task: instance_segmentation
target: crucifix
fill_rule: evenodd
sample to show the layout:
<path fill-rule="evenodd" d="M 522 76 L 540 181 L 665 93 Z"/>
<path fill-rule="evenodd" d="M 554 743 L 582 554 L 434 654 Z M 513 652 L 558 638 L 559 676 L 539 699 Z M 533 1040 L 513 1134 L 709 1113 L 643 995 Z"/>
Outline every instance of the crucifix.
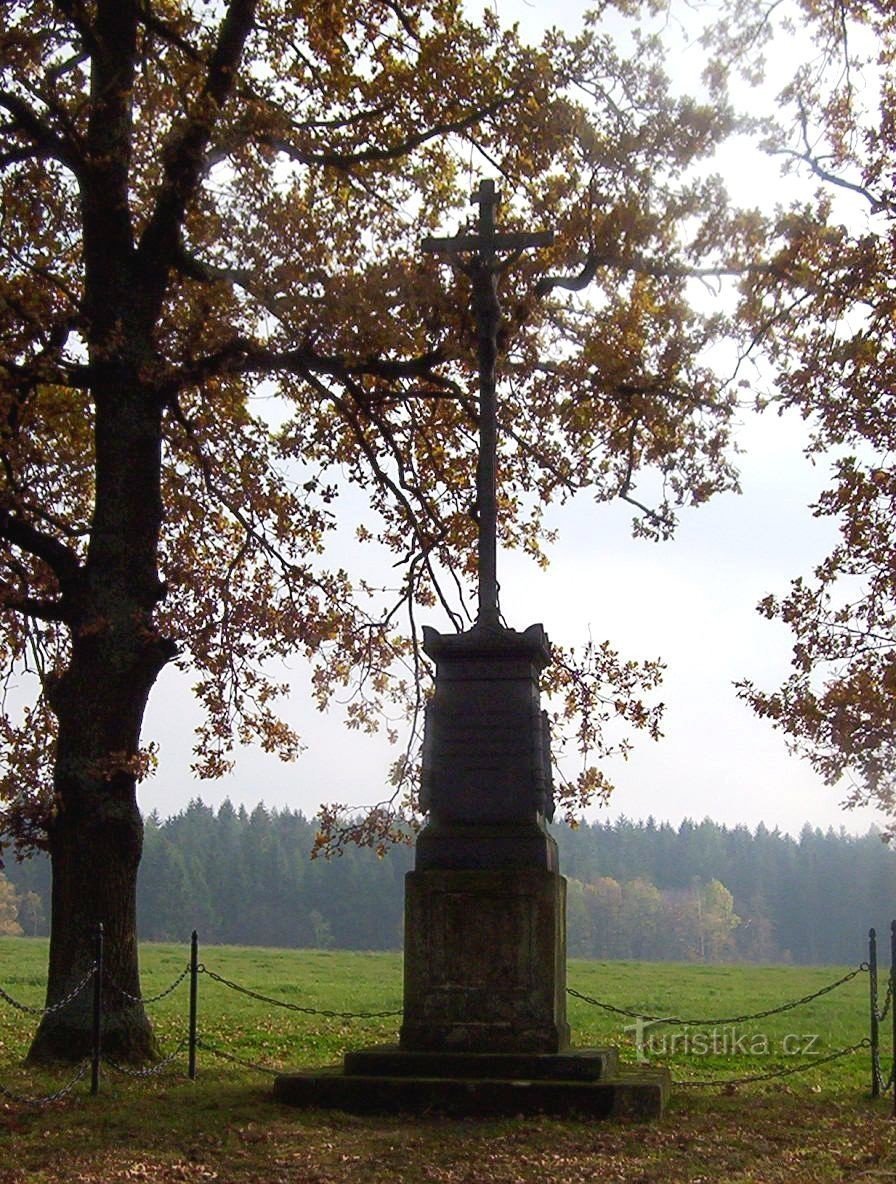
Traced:
<path fill-rule="evenodd" d="M 476 505 L 478 529 L 478 614 L 476 624 L 480 628 L 501 629 L 498 602 L 497 561 L 497 419 L 496 368 L 501 311 L 497 290 L 499 275 L 527 248 L 549 246 L 553 241 L 553 231 L 496 233 L 495 212 L 500 200 L 492 180 L 481 181 L 470 202 L 479 206 L 478 232 L 446 238 L 424 238 L 422 251 L 453 257 L 468 255 L 469 261 L 456 264 L 471 279 L 471 304 L 477 327 L 479 377 L 479 445 L 476 474 Z M 499 252 L 513 252 L 511 260 L 501 266 L 497 259 Z"/>

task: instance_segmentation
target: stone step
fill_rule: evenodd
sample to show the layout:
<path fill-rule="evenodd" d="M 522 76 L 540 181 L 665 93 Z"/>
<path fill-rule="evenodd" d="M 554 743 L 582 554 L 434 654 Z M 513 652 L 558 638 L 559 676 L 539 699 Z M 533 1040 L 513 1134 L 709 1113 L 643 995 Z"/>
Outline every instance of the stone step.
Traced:
<path fill-rule="evenodd" d="M 597 1081 L 613 1075 L 618 1067 L 618 1054 L 616 1048 L 598 1049 L 574 1049 L 554 1054 L 444 1052 L 406 1050 L 397 1045 L 385 1045 L 346 1053 L 344 1060 L 345 1074 L 350 1075 L 393 1077 L 411 1076 L 421 1078 L 460 1078 L 464 1079 Z"/>
<path fill-rule="evenodd" d="M 602 1081 L 518 1080 L 505 1079 L 426 1077 L 348 1074 L 340 1067 L 285 1074 L 274 1079 L 274 1100 L 300 1108 L 331 1108 L 358 1114 L 408 1112 L 476 1116 L 531 1114 L 596 1118 L 620 1118 L 646 1121 L 661 1118 L 669 1094 L 671 1081 L 667 1070 L 633 1070 Z"/>

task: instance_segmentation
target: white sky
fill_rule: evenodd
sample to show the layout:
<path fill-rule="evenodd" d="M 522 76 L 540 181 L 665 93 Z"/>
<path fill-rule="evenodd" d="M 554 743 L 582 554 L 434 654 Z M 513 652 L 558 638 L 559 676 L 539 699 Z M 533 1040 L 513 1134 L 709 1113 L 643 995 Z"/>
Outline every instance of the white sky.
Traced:
<path fill-rule="evenodd" d="M 784 593 L 791 578 L 809 572 L 834 541 L 833 524 L 814 520 L 806 507 L 824 486 L 827 474 L 801 457 L 804 424 L 771 416 L 746 418 L 740 442 L 748 449 L 741 462 L 742 495 L 719 496 L 707 506 L 683 513 L 676 541 L 654 545 L 630 538 L 631 509 L 621 503 L 597 507 L 584 496 L 551 515 L 561 534 L 544 574 L 520 554 L 499 557 L 503 614 L 518 630 L 540 620 L 553 640 L 568 643 L 609 638 L 626 658 L 663 658 L 669 665 L 660 696 L 667 706 L 662 742 L 639 739 L 631 759 L 606 766 L 618 789 L 606 813 L 672 820 L 709 816 L 722 823 L 777 826 L 796 835 L 804 822 L 861 831 L 880 818 L 872 810 L 845 812 L 838 806 L 846 791 L 824 786 L 805 762 L 788 754 L 784 740 L 736 698 L 733 681 L 747 676 L 767 690 L 777 685 L 788 671 L 792 638 L 787 628 L 759 617 L 754 606 L 768 592 Z M 307 747 L 297 764 L 286 766 L 257 750 L 242 750 L 235 773 L 220 782 L 199 783 L 189 771 L 196 711 L 190 700 L 188 681 L 176 671 L 166 670 L 150 699 L 143 739 L 161 742 L 160 771 L 140 789 L 142 807 L 168 816 L 197 795 L 215 805 L 228 796 L 236 803 L 288 806 L 313 814 L 322 800 L 361 806 L 383 799 L 387 767 L 396 754 L 383 740 L 347 731 L 337 716 L 316 714 L 307 693 L 307 673 L 298 662 L 287 713 Z M 743 141 L 729 149 L 725 168 L 745 202 L 773 187 L 777 167 Z M 558 20 L 573 29 L 584 6 L 576 2 L 548 5 L 498 0 L 499 16 L 519 20 L 537 36 L 538 24 Z M 681 57 L 682 75 L 699 74 L 699 52 L 694 46 Z M 433 613 L 430 622 L 440 629 L 446 624 Z"/>
<path fill-rule="evenodd" d="M 663 658 L 669 666 L 659 696 L 667 705 L 663 741 L 639 738 L 630 760 L 606 766 L 618 788 L 607 813 L 672 820 L 709 817 L 727 824 L 760 822 L 797 834 L 804 822 L 861 831 L 878 818 L 872 811 L 841 811 L 843 792 L 823 785 L 806 763 L 788 754 L 784 740 L 737 699 L 732 682 L 745 676 L 770 689 L 787 674 L 792 639 L 787 628 L 759 617 L 754 606 L 765 593 L 785 590 L 790 577 L 807 571 L 824 555 L 833 538 L 832 525 L 814 519 L 806 508 L 825 476 L 800 456 L 801 423 L 771 417 L 749 424 L 750 451 L 741 459 L 743 495 L 724 495 L 697 510 L 684 512 L 676 541 L 660 545 L 630 538 L 631 509 L 620 502 L 597 507 L 584 497 L 552 514 L 561 534 L 545 573 L 519 553 L 500 556 L 503 612 L 510 626 L 520 629 L 540 620 L 553 640 L 567 644 L 608 637 L 626 658 Z M 335 713 L 321 717 L 309 702 L 306 670 L 297 662 L 287 713 L 307 747 L 297 763 L 287 766 L 257 750 L 241 750 L 235 772 L 219 782 L 198 782 L 189 772 L 193 724 L 198 717 L 183 674 L 167 669 L 151 697 L 144 736 L 161 742 L 160 771 L 141 788 L 141 804 L 166 816 L 197 796 L 215 805 L 228 796 L 236 803 L 290 806 L 312 814 L 322 800 L 362 806 L 381 800 L 393 749 L 382 739 L 347 731 Z M 446 625 L 434 612 L 429 621 L 440 629 Z"/>

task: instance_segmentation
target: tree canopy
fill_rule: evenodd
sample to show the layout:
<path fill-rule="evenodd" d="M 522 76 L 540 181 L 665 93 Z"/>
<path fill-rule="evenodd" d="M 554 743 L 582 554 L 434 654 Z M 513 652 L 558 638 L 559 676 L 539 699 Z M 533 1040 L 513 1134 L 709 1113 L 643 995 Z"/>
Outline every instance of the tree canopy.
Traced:
<path fill-rule="evenodd" d="M 777 35 L 798 28 L 804 53 L 795 53 L 780 96 L 778 115 L 766 128 L 766 147 L 812 188 L 805 199 L 764 224 L 770 266 L 748 276 L 742 310 L 745 325 L 775 367 L 771 406 L 796 410 L 806 422 L 807 452 L 829 478 L 812 511 L 837 523 L 840 541 L 814 571 L 795 578 L 788 593 L 767 596 L 759 610 L 790 625 L 794 635 L 793 672 L 780 689 L 768 691 L 745 683 L 742 693 L 806 755 L 828 783 L 846 785 L 847 805 L 873 804 L 896 816 L 896 565 L 894 559 L 896 376 L 893 276 L 896 247 L 896 105 L 896 14 L 887 2 L 854 3 L 849 0 L 804 0 L 772 6 L 741 6 L 737 20 L 716 31 L 728 54 L 762 74 L 762 59 Z"/>
<path fill-rule="evenodd" d="M 595 30 L 571 43 L 555 33 L 536 51 L 489 20 L 471 24 L 454 8 L 264 4 L 79 5 L 5 5 L 3 109 L 3 468 L 4 654 L 9 667 L 27 662 L 40 674 L 44 695 L 17 728 L 6 718 L 6 795 L 27 825 L 53 722 L 46 693 L 67 662 L 72 626 L 84 630 L 75 587 L 100 545 L 97 383 L 112 376 L 123 353 L 141 394 L 161 415 L 161 514 L 143 533 L 158 532 L 161 585 L 146 592 L 161 654 L 192 668 L 207 716 L 197 755 L 202 774 L 223 771 L 234 734 L 292 757 L 297 739 L 275 716 L 276 685 L 264 664 L 300 650 L 315 662 L 319 699 L 358 674 L 376 703 L 395 657 L 406 653 L 393 610 L 352 574 L 327 568 L 336 482 L 347 476 L 369 491 L 370 513 L 358 530 L 396 552 L 405 602 L 441 600 L 456 620 L 464 607 L 445 573 L 471 574 L 473 526 L 469 510 L 475 411 L 469 318 L 452 278 L 417 256 L 421 232 L 451 221 L 468 196 L 468 154 L 505 176 L 507 219 L 555 226 L 559 242 L 548 262 L 521 259 L 507 279 L 506 332 L 511 378 L 504 392 L 502 476 L 505 542 L 540 552 L 540 513 L 551 499 L 588 486 L 600 497 L 635 496 L 636 473 L 651 463 L 662 472 L 664 492 L 642 520 L 645 530 L 668 532 L 674 501 L 699 501 L 733 480 L 724 455 L 729 402 L 702 363 L 701 349 L 719 327 L 688 308 L 684 273 L 704 247 L 721 199 L 714 181 L 682 181 L 682 167 L 711 148 L 727 125 L 726 113 L 671 99 L 660 70 L 658 43 L 639 44 L 637 67 Z M 355 722 L 367 722 L 367 699 L 349 707 Z M 150 753 L 121 755 L 141 772 Z M 570 294 L 587 286 L 595 293 L 586 307 Z"/>
<path fill-rule="evenodd" d="M 58 998 L 89 959 L 89 923 L 105 916 L 115 980 L 135 994 L 134 887 L 143 834 L 134 789 L 156 756 L 141 732 L 145 704 L 161 668 L 174 661 L 191 672 L 206 717 L 197 742 L 197 771 L 213 776 L 226 769 L 234 742 L 255 741 L 289 759 L 300 742 L 277 714 L 279 658 L 305 655 L 321 705 L 350 685 L 349 724 L 370 727 L 386 695 L 419 704 L 419 657 L 407 625 L 437 604 L 460 629 L 474 556 L 470 493 L 477 416 L 473 340 L 463 281 L 418 255 L 422 233 L 457 228 L 478 173 L 502 178 L 505 225 L 551 226 L 558 234 L 550 255 L 519 260 L 504 279 L 501 493 L 503 542 L 542 556 L 542 507 L 581 488 L 634 503 L 642 532 L 658 538 L 671 532 L 676 504 L 699 502 L 736 481 L 725 452 L 734 397 L 712 374 L 704 353 L 723 321 L 694 311 L 687 294 L 692 275 L 725 273 L 741 230 L 716 179 L 691 170 L 732 127 L 728 109 L 674 96 L 663 71 L 664 46 L 639 30 L 637 5 L 600 3 L 579 37 L 552 32 L 535 48 L 487 13 L 475 21 L 455 2 L 367 0 L 353 7 L 288 0 L 4 0 L 0 49 L 0 595 L 5 677 L 36 674 L 34 701 L 2 716 L 4 823 L 22 845 L 48 844 L 55 871 L 48 999 Z M 640 697 L 659 673 L 595 644 L 582 670 L 562 655 L 553 679 L 565 713 L 581 709 L 583 745 L 608 745 L 603 725 L 613 717 L 656 731 L 658 716 Z M 357 536 L 393 555 L 397 587 L 380 591 L 328 560 L 343 480 L 364 488 L 369 504 Z M 125 1010 L 109 1029 L 110 1046 L 139 1055 L 148 1047 Z M 51 1034 L 48 1020 L 35 1047 L 77 1056 L 84 1031 Z M 602 789 L 601 775 L 586 769 L 570 796 Z M 644 470 L 657 473 L 654 490 L 636 489 Z"/>

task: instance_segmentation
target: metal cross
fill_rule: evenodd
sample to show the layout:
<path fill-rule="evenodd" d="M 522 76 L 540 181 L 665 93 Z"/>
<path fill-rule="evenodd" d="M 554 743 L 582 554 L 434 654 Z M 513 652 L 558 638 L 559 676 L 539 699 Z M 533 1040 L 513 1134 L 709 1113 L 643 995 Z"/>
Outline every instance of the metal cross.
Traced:
<path fill-rule="evenodd" d="M 479 446 L 476 474 L 476 504 L 478 527 L 478 627 L 501 629 L 498 601 L 497 565 L 497 421 L 496 368 L 501 310 L 497 292 L 498 276 L 503 269 L 496 262 L 497 253 L 510 251 L 518 254 L 527 248 L 549 246 L 553 241 L 553 231 L 529 233 L 496 233 L 495 212 L 499 200 L 493 180 L 481 181 L 470 202 L 479 206 L 478 234 L 461 234 L 451 238 L 424 238 L 422 251 L 451 256 L 470 254 L 471 260 L 460 267 L 471 277 L 471 303 L 477 326 L 480 400 L 479 421 Z"/>

